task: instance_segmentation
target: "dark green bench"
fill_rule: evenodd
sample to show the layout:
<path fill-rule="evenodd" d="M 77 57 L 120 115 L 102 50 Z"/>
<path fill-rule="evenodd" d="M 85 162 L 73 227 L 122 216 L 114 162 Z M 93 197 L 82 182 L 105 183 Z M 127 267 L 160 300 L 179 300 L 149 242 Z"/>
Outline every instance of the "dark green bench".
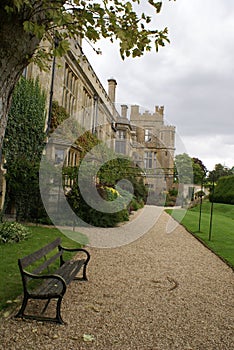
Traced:
<path fill-rule="evenodd" d="M 88 251 L 82 248 L 76 248 L 72 249 L 63 247 L 61 245 L 61 239 L 57 238 L 56 240 L 47 245 L 35 252 L 21 259 L 18 259 L 18 263 L 21 274 L 23 285 L 24 295 L 21 308 L 15 317 L 20 317 L 34 319 L 42 321 L 50 321 L 62 324 L 64 323 L 61 317 L 61 303 L 66 291 L 68 285 L 74 280 L 86 281 L 87 279 L 86 271 L 87 265 L 90 259 L 90 255 Z M 29 299 L 37 299 L 46 300 L 46 303 L 41 315 L 29 315 L 24 313 Z M 55 318 L 43 316 L 49 304 L 52 299 L 57 299 L 56 310 L 56 316 Z M 65 261 L 64 252 L 78 252 L 85 256 L 79 259 L 77 258 Z M 59 258 L 59 268 L 50 274 L 50 266 Z M 40 262 L 32 272 L 29 272 L 27 268 L 31 265 Z M 35 281 L 39 282 L 36 287 L 30 288 L 30 282 Z M 76 277 L 80 269 L 82 273 L 82 277 Z"/>

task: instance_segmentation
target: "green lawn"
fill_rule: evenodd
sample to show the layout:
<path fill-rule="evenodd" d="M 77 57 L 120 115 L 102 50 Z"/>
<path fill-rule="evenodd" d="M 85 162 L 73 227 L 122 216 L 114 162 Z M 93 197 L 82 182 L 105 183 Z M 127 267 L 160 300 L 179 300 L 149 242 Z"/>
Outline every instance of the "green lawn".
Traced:
<path fill-rule="evenodd" d="M 73 241 L 66 236 L 61 233 L 58 229 L 54 228 L 48 228 L 37 226 L 28 226 L 30 232 L 29 237 L 27 240 L 17 243 L 9 244 L 0 244 L 0 255 L 1 259 L 0 278 L 1 283 L 0 286 L 0 310 L 3 310 L 9 304 L 17 302 L 17 297 L 23 293 L 21 278 L 18 266 L 18 259 L 27 255 L 39 249 L 48 243 L 52 242 L 56 237 L 61 237 L 62 241 L 62 245 L 70 248 L 73 247 L 81 247 L 77 242 Z M 75 232 L 76 236 L 80 236 L 79 242 L 81 242 L 85 245 L 88 242 L 86 237 L 83 235 Z M 72 237 L 74 233 L 69 231 L 67 236 Z"/>
<path fill-rule="evenodd" d="M 214 203 L 213 210 L 212 230 L 211 234 L 211 238 L 209 241 L 210 213 L 211 203 L 204 201 L 202 205 L 201 224 L 199 233 L 199 215 L 200 207 L 199 205 L 191 209 L 187 210 L 183 209 L 167 210 L 176 220 L 180 221 L 179 218 L 185 214 L 183 218 L 181 223 L 187 230 L 191 232 L 200 239 L 210 248 L 218 255 L 224 259 L 234 268 L 234 205 Z"/>

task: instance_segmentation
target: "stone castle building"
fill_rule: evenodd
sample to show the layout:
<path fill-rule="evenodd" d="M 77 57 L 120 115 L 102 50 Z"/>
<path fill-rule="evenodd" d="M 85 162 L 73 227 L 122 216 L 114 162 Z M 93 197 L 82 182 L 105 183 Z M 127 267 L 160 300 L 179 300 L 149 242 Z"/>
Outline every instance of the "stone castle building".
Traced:
<path fill-rule="evenodd" d="M 134 160 L 135 164 L 143 170 L 148 187 L 153 191 L 160 193 L 161 191 L 165 191 L 172 186 L 173 182 L 174 163 L 175 141 L 175 127 L 166 125 L 164 121 L 164 107 L 156 106 L 154 114 L 147 111 L 140 113 L 140 107 L 137 105 L 130 106 L 130 117 L 127 116 L 128 106 L 123 104 L 121 107 L 121 116 L 117 118 L 117 134 L 115 151 L 121 153 L 128 155 Z"/>
<path fill-rule="evenodd" d="M 175 127 L 165 125 L 164 118 L 164 108 L 156 106 L 153 114 L 148 111 L 141 113 L 139 106 L 132 106 L 122 105 L 120 113 L 117 109 L 115 99 L 117 82 L 113 78 L 108 80 L 108 92 L 103 86 L 82 50 L 81 41 L 72 41 L 70 49 L 64 58 L 54 58 L 49 72 L 42 72 L 35 64 L 30 64 L 24 72 L 25 78 L 39 78 L 40 83 L 47 96 L 47 119 L 45 129 L 47 129 L 51 116 L 52 101 L 57 101 L 59 105 L 64 107 L 69 115 L 75 118 L 84 129 L 96 134 L 101 141 L 108 141 L 109 146 L 118 153 L 128 156 L 142 169 L 148 185 L 152 190 L 159 192 L 171 186 L 173 178 L 175 140 Z M 79 164 L 79 147 L 68 147 L 66 140 L 57 139 L 51 145 L 49 152 L 52 159 L 57 163 L 65 161 L 67 165 L 74 166 Z M 1 192 L 2 203 L 5 194 Z"/>

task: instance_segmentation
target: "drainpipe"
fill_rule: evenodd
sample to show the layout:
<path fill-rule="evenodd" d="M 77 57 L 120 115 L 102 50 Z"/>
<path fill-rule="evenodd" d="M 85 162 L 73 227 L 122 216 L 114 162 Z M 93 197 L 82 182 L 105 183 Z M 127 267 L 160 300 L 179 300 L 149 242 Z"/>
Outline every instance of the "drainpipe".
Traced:
<path fill-rule="evenodd" d="M 49 103 L 48 118 L 47 125 L 46 134 L 47 136 L 50 130 L 50 126 L 52 115 L 52 105 L 53 97 L 54 81 L 55 73 L 56 59 L 55 55 L 53 56 L 52 67 L 51 79 L 50 94 Z M 56 36 L 54 39 L 54 46 L 55 50 L 57 48 L 59 43 L 59 40 Z"/>
<path fill-rule="evenodd" d="M 94 110 L 93 108 L 93 121 L 92 130 L 92 134 L 95 134 L 97 125 L 98 123 L 98 97 L 95 93 L 94 97 L 93 106 Z"/>

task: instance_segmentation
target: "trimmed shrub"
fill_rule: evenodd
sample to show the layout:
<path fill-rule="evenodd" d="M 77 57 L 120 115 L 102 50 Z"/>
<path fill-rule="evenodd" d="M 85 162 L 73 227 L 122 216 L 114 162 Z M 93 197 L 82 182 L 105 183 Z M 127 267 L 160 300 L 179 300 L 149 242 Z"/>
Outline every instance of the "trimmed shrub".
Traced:
<path fill-rule="evenodd" d="M 214 190 L 214 193 L 213 196 L 211 192 L 210 196 L 210 200 L 213 200 L 213 202 L 220 203 L 230 204 L 234 204 L 234 175 L 232 176 L 230 176 L 220 177 Z"/>
<path fill-rule="evenodd" d="M 16 222 L 10 222 L 12 223 L 6 222 L 0 225 L 0 243 L 16 243 L 21 241 L 27 239 L 28 235 L 29 235 L 29 231 L 27 228 L 20 224 Z"/>

